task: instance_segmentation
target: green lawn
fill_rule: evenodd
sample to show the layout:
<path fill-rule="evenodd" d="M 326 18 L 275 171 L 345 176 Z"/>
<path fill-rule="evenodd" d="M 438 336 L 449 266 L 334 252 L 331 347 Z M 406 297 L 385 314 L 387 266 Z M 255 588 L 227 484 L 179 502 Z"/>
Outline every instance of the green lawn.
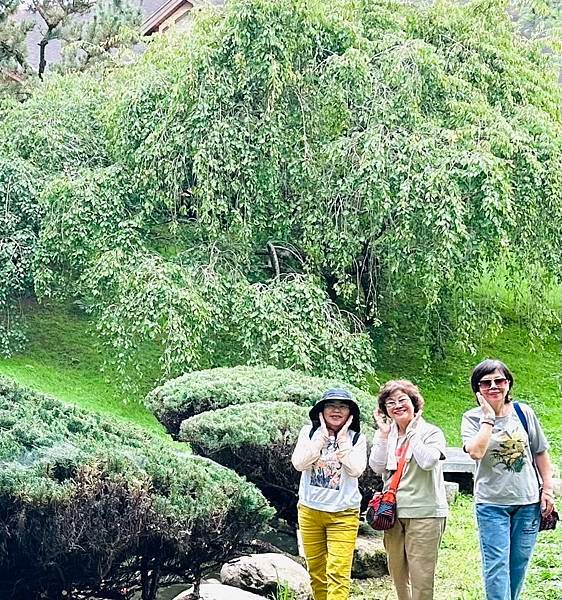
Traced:
<path fill-rule="evenodd" d="M 483 600 L 484 596 L 480 571 L 480 557 L 472 501 L 470 497 L 459 495 L 452 507 L 440 552 L 436 579 L 435 600 Z M 562 596 L 562 557 L 560 551 L 562 544 L 562 528 L 559 527 L 555 532 L 540 532 L 521 600 L 559 600 Z M 351 593 L 351 600 L 395 600 L 395 595 L 390 577 L 354 582 Z"/>
<path fill-rule="evenodd" d="M 460 445 L 459 427 L 462 413 L 472 407 L 474 402 L 468 381 L 472 367 L 484 357 L 498 357 L 508 364 L 515 377 L 515 394 L 517 398 L 532 405 L 539 416 L 552 446 L 552 453 L 557 463 L 561 456 L 561 430 L 560 379 L 561 354 L 559 340 L 553 338 L 539 351 L 531 351 L 524 330 L 512 324 L 493 343 L 486 346 L 475 356 L 452 352 L 446 359 L 428 371 L 423 367 L 415 341 L 402 341 L 397 345 L 378 348 L 379 366 L 376 379 L 372 379 L 371 390 L 375 394 L 380 383 L 392 378 L 409 378 L 418 384 L 426 401 L 425 417 L 442 428 L 450 445 Z M 140 390 L 134 394 L 124 392 L 118 385 L 116 376 L 110 371 L 103 371 L 103 360 L 97 349 L 96 338 L 87 319 L 78 313 L 60 308 L 32 306 L 28 315 L 29 343 L 24 353 L 8 359 L 0 358 L 0 373 L 34 389 L 73 403 L 122 418 L 162 434 L 162 428 L 142 404 L 142 398 L 152 387 L 151 376 L 140 382 Z"/>

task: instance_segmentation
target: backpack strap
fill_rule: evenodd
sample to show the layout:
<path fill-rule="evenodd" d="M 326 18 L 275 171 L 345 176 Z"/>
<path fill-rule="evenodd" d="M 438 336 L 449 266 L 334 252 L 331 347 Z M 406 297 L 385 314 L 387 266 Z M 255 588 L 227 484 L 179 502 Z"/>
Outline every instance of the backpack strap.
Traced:
<path fill-rule="evenodd" d="M 528 423 L 527 419 L 519 403 L 515 401 L 514 400 L 513 405 L 513 406 L 517 415 L 525 430 L 530 440 L 529 430 Z"/>
<path fill-rule="evenodd" d="M 523 412 L 519 403 L 514 401 L 513 404 L 515 410 L 527 434 L 529 441 L 529 449 L 531 454 L 533 465 L 539 488 L 539 497 L 542 490 L 542 481 L 537 468 L 534 455 L 532 453 L 531 446 L 531 442 L 528 425 L 528 420 Z"/>
<path fill-rule="evenodd" d="M 360 436 L 360 432 L 355 432 L 352 441 L 352 446 L 355 446 Z M 320 426 L 313 426 L 310 431 L 309 434 L 309 439 L 312 439 L 313 436 L 316 431 L 319 427 Z"/>

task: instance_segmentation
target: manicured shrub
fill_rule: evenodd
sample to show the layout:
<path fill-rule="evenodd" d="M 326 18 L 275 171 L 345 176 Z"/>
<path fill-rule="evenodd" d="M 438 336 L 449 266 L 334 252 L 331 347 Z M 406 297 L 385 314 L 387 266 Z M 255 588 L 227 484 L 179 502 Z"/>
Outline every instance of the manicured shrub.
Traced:
<path fill-rule="evenodd" d="M 183 421 L 181 425 L 179 437 L 181 441 L 189 442 L 194 451 L 233 469 L 257 485 L 282 517 L 294 522 L 295 518 L 300 474 L 292 466 L 290 458 L 302 426 L 309 422 L 308 409 L 290 402 L 258 402 L 250 404 L 234 405 L 228 407 L 199 414 Z M 360 480 L 360 486 L 366 503 L 381 481 L 368 468 Z M 372 430 L 364 424 L 362 429 L 368 440 L 372 439 Z"/>
<path fill-rule="evenodd" d="M 76 598 L 76 594 L 126 599 L 141 587 L 143 600 L 154 599 L 161 577 L 198 581 L 205 570 L 219 561 L 228 559 L 246 536 L 253 536 L 272 514 L 265 500 L 256 488 L 240 479 L 234 472 L 204 458 L 194 456 L 181 447 L 101 416 L 32 392 L 0 379 L 0 545 L 0 598 L 36 599 Z"/>
<path fill-rule="evenodd" d="M 240 366 L 232 368 L 218 368 L 189 373 L 169 381 L 152 391 L 147 397 L 145 402 L 148 407 L 174 437 L 178 434 L 180 425 L 183 420 L 203 412 L 235 405 L 257 402 L 290 402 L 302 406 L 312 406 L 324 391 L 332 387 L 342 387 L 350 391 L 355 397 L 364 415 L 370 415 L 375 405 L 375 399 L 369 394 L 355 387 L 337 380 L 307 376 L 299 372 L 288 369 L 249 367 Z"/>

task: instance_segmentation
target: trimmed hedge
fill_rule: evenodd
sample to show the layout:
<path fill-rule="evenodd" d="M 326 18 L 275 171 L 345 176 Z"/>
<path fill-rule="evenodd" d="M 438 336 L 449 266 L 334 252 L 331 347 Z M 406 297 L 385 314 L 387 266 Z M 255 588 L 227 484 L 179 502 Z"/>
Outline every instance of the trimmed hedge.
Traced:
<path fill-rule="evenodd" d="M 189 443 L 196 452 L 233 469 L 257 485 L 282 516 L 292 522 L 296 519 L 296 507 L 300 475 L 291 464 L 290 458 L 302 426 L 309 422 L 308 409 L 289 402 L 259 402 L 251 404 L 236 405 L 199 414 L 183 421 L 178 439 Z M 380 489 L 380 479 L 368 468 L 359 481 L 365 505 L 375 489 Z M 362 426 L 368 440 L 372 439 L 373 429 Z"/>
<path fill-rule="evenodd" d="M 140 586 L 145 600 L 154 598 L 160 577 L 180 577 L 197 581 L 206 569 L 230 557 L 246 536 L 253 536 L 271 516 L 272 512 L 260 492 L 231 471 L 207 459 L 191 455 L 185 448 L 155 438 L 134 428 L 32 392 L 0 378 L 0 598 L 68 598 L 77 593 L 129 599 L 134 588 Z"/>
<path fill-rule="evenodd" d="M 217 368 L 189 373 L 167 382 L 149 393 L 145 401 L 146 405 L 173 436 L 177 436 L 182 421 L 200 413 L 233 405 L 247 404 L 257 402 L 291 402 L 301 406 L 312 406 L 325 390 L 334 387 L 343 387 L 353 394 L 362 410 L 363 418 L 371 414 L 376 402 L 374 397 L 363 391 L 342 381 L 306 376 L 299 372 L 288 369 L 282 369 L 238 366 L 231 368 Z"/>

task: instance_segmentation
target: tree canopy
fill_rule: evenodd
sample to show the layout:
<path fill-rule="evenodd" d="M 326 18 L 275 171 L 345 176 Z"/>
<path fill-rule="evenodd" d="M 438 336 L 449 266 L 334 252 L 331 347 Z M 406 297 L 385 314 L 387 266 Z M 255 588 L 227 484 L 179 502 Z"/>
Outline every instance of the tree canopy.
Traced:
<path fill-rule="evenodd" d="M 503 1 L 481 0 L 458 4 L 443 0 L 429 6 L 381 0 L 232 0 L 224 8 L 201 11 L 188 34 L 158 38 L 138 61 L 107 74 L 54 78 L 24 105 L 9 110 L 0 129 L 0 148 L 44 172 L 38 199 L 44 211 L 36 248 L 34 287 L 40 297 L 79 298 L 95 317 L 101 336 L 125 378 L 135 381 L 134 370 L 147 347 L 156 348 L 164 378 L 194 369 L 241 364 L 299 368 L 309 373 L 345 377 L 358 384 L 375 363 L 369 334 L 415 334 L 429 353 L 453 341 L 470 350 L 488 329 L 502 324 L 497 307 L 477 303 L 473 289 L 502 264 L 509 287 L 522 273 L 533 285 L 535 308 L 527 317 L 532 331 L 543 331 L 559 319 L 544 297 L 551 283 L 560 281 L 562 202 L 562 122 L 555 56 L 542 50 L 545 44 L 519 35 Z M 46 129 L 28 127 L 30 115 L 45 104 Z M 91 84 L 93 97 L 79 91 Z"/>

